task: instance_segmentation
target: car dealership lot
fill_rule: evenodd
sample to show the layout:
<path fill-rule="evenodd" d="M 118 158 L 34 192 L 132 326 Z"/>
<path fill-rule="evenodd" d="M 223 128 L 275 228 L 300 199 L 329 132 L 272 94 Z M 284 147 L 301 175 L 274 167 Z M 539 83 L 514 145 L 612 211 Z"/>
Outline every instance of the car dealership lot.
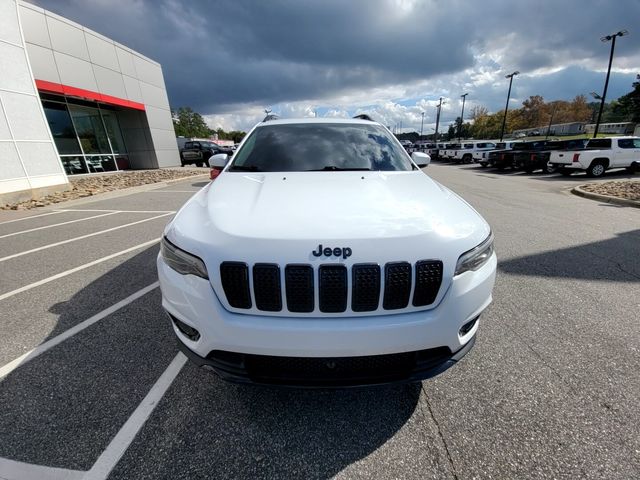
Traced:
<path fill-rule="evenodd" d="M 84 478 L 154 478 L 516 478 L 539 477 L 632 478 L 640 476 L 640 424 L 638 411 L 640 352 L 640 212 L 636 209 L 602 204 L 568 194 L 568 189 L 588 179 L 491 173 L 474 166 L 458 167 L 434 164 L 425 171 L 469 201 L 493 225 L 500 264 L 493 304 L 482 318 L 477 345 L 458 366 L 423 384 L 363 390 L 325 391 L 284 390 L 231 385 L 183 361 L 160 305 L 155 262 L 161 230 L 171 216 L 203 183 L 190 180 L 136 194 L 28 212 L 0 212 L 0 405 L 0 478 Z"/>

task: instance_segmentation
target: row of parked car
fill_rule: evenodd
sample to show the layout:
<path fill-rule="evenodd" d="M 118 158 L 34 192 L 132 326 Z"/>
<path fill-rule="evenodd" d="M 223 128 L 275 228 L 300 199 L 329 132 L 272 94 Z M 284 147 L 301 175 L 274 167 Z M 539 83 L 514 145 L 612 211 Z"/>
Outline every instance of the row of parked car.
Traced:
<path fill-rule="evenodd" d="M 640 172 L 640 137 L 625 136 L 590 139 L 521 141 L 496 142 L 492 141 L 464 141 L 460 143 L 425 143 L 405 148 L 409 151 L 424 151 L 430 155 L 433 160 L 451 161 L 457 163 L 478 163 L 481 167 L 489 168 L 523 170 L 528 173 L 539 171 L 546 173 L 558 172 L 564 175 L 570 175 L 579 171 L 585 171 L 590 177 L 601 177 L 607 169 L 625 168 L 632 172 Z"/>

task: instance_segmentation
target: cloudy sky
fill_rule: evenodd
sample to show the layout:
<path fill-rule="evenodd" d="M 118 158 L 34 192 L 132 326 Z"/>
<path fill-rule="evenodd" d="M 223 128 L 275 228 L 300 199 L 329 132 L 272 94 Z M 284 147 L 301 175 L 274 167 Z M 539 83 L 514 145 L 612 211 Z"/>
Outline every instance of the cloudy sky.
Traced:
<path fill-rule="evenodd" d="M 86 26 L 140 52 L 162 64 L 171 107 L 190 106 L 204 115 L 211 127 L 246 130 L 262 118 L 265 106 L 286 117 L 313 116 L 346 116 L 365 111 L 392 128 L 402 122 L 403 131 L 420 130 L 421 112 L 425 112 L 424 133 L 435 125 L 435 107 L 441 95 L 446 100 L 441 121 L 445 126 L 460 114 L 460 94 L 468 92 L 466 112 L 474 105 L 485 105 L 491 112 L 504 108 L 508 83 L 504 75 L 518 69 L 521 73 L 514 81 L 510 107 L 516 107 L 530 95 L 540 94 L 547 100 L 570 99 L 579 94 L 602 91 L 611 43 L 601 43 L 600 37 L 626 28 L 631 34 L 618 39 L 608 96 L 610 100 L 628 92 L 640 68 L 640 30 L 634 31 L 640 17 L 639 0 L 481 0 L 213 0 L 38 0 L 34 3 Z"/>

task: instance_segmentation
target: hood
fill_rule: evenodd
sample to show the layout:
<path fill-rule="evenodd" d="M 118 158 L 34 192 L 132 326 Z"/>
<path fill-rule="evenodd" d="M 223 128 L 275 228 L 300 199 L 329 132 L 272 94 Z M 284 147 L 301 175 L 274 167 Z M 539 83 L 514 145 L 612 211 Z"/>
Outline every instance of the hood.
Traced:
<path fill-rule="evenodd" d="M 399 172 L 355 172 L 223 173 L 213 182 L 199 192 L 181 209 L 167 229 L 166 234 L 172 243 L 204 259 L 215 289 L 220 262 L 237 261 L 251 265 L 255 263 L 300 264 L 343 263 L 349 266 L 355 263 L 376 263 L 382 266 L 387 262 L 438 259 L 444 262 L 444 279 L 451 278 L 459 255 L 485 240 L 490 232 L 489 226 L 477 212 L 455 194 L 431 179 L 421 171 Z M 312 253 L 327 249 L 352 252 L 346 259 L 344 255 L 317 256 Z"/>

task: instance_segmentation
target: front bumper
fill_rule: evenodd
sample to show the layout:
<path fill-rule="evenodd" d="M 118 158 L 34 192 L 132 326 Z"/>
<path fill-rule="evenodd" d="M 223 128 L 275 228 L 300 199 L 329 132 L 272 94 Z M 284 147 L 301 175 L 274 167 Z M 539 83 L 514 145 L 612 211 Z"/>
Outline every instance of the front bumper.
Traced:
<path fill-rule="evenodd" d="M 448 354 L 442 359 L 443 366 L 433 368 L 434 373 L 426 373 L 424 378 L 434 375 L 454 364 L 465 353 L 459 354 L 473 340 L 478 328 L 478 321 L 470 329 L 461 331 L 461 327 L 479 316 L 491 302 L 496 272 L 497 261 L 495 253 L 488 262 L 476 271 L 466 272 L 454 278 L 437 307 L 427 310 L 369 316 L 293 317 L 266 316 L 235 313 L 225 310 L 208 281 L 192 275 L 182 275 L 169 268 L 159 256 L 157 264 L 164 309 L 176 319 L 199 332 L 199 337 L 192 341 L 172 322 L 176 336 L 196 363 L 210 356 L 212 352 L 225 352 L 258 356 L 312 358 L 332 358 L 377 356 L 444 348 Z"/>
<path fill-rule="evenodd" d="M 179 348 L 189 359 L 197 365 L 213 371 L 223 379 L 230 382 L 303 388 L 331 388 L 362 387 L 417 382 L 439 375 L 454 365 L 468 353 L 475 343 L 475 335 L 464 346 L 454 353 L 445 348 L 441 348 L 397 354 L 362 357 L 317 358 L 301 357 L 280 357 L 240 354 L 229 352 L 211 352 L 205 359 L 192 351 L 183 343 L 178 341 Z"/>

